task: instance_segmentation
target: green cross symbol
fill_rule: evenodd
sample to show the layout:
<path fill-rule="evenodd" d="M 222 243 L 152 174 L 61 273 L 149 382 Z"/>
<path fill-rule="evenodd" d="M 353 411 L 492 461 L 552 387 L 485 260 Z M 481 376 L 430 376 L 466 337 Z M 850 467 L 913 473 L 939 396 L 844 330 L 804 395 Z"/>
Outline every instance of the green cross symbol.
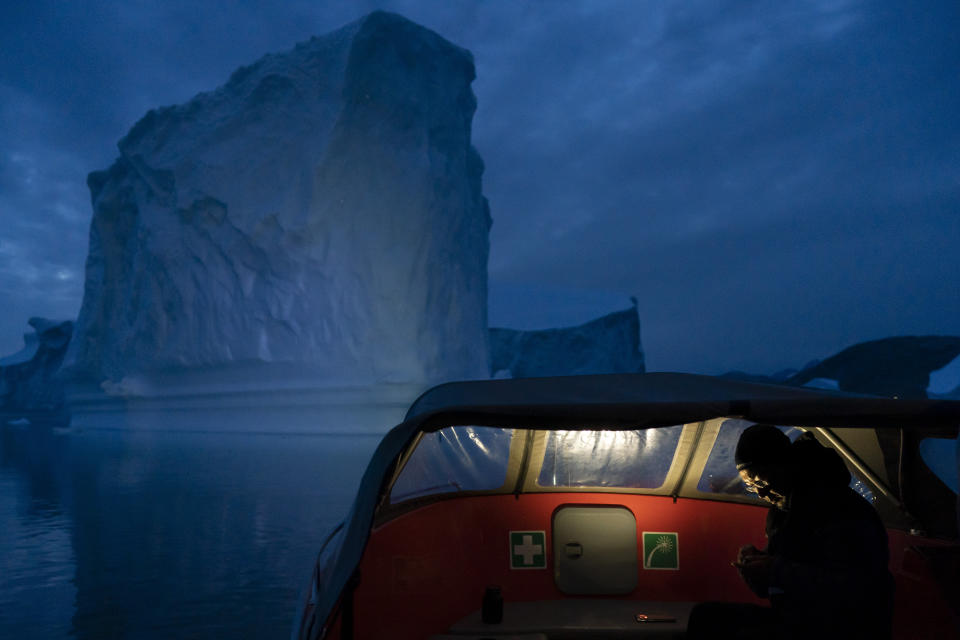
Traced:
<path fill-rule="evenodd" d="M 511 569 L 546 569 L 546 558 L 545 531 L 509 531 Z"/>
<path fill-rule="evenodd" d="M 643 563 L 644 569 L 662 569 L 675 570 L 679 569 L 678 533 L 674 532 L 642 532 L 643 544 Z"/>

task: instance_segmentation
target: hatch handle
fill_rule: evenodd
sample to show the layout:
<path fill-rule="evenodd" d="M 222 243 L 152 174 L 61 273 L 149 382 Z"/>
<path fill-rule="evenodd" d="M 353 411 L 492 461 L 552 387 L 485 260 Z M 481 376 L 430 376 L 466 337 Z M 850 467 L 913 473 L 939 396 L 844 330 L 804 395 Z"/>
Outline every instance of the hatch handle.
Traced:
<path fill-rule="evenodd" d="M 575 542 L 571 542 L 564 545 L 565 555 L 569 558 L 575 559 L 580 558 L 583 554 L 583 548 L 582 544 Z"/>

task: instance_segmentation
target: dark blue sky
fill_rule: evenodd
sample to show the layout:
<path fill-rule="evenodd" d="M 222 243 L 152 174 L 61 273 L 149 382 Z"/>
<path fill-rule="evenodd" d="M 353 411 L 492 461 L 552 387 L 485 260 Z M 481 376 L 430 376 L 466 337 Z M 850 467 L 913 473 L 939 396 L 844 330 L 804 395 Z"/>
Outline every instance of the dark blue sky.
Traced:
<path fill-rule="evenodd" d="M 235 68 L 351 21 L 377 7 L 397 11 L 473 51 L 476 61 L 474 141 L 487 165 L 483 188 L 491 203 L 491 324 L 530 328 L 575 324 L 628 305 L 630 295 L 638 297 L 648 364 L 652 369 L 721 372 L 735 367 L 764 373 L 829 355 L 858 341 L 903 334 L 960 334 L 960 38 L 960 2 L 897 2 L 642 1 L 526 2 L 522 1 L 270 2 L 78 2 L 6 0 L 0 14 L 0 355 L 17 350 L 29 316 L 73 317 L 80 306 L 90 210 L 85 174 L 108 166 L 117 155 L 115 142 L 151 107 L 181 102 L 223 83 Z"/>

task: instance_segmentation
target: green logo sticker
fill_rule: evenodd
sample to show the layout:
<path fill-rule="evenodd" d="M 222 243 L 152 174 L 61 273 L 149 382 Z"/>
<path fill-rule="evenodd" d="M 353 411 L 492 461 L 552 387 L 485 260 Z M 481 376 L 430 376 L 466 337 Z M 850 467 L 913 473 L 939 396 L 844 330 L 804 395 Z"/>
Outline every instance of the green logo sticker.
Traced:
<path fill-rule="evenodd" d="M 643 544 L 643 563 L 644 569 L 658 569 L 675 570 L 679 569 L 678 534 L 674 532 L 642 532 Z"/>
<path fill-rule="evenodd" d="M 545 531 L 509 531 L 511 569 L 546 569 L 546 554 Z"/>

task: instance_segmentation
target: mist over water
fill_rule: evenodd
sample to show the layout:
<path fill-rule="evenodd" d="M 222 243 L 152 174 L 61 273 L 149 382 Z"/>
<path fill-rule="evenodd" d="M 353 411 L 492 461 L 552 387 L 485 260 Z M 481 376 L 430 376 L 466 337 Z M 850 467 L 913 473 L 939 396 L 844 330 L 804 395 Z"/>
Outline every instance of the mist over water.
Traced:
<path fill-rule="evenodd" d="M 378 437 L 142 432 L 87 429 L 68 433 L 0 427 L 0 638 L 283 638 L 288 636 L 298 593 L 309 577 L 313 560 L 326 533 L 345 516 Z"/>

